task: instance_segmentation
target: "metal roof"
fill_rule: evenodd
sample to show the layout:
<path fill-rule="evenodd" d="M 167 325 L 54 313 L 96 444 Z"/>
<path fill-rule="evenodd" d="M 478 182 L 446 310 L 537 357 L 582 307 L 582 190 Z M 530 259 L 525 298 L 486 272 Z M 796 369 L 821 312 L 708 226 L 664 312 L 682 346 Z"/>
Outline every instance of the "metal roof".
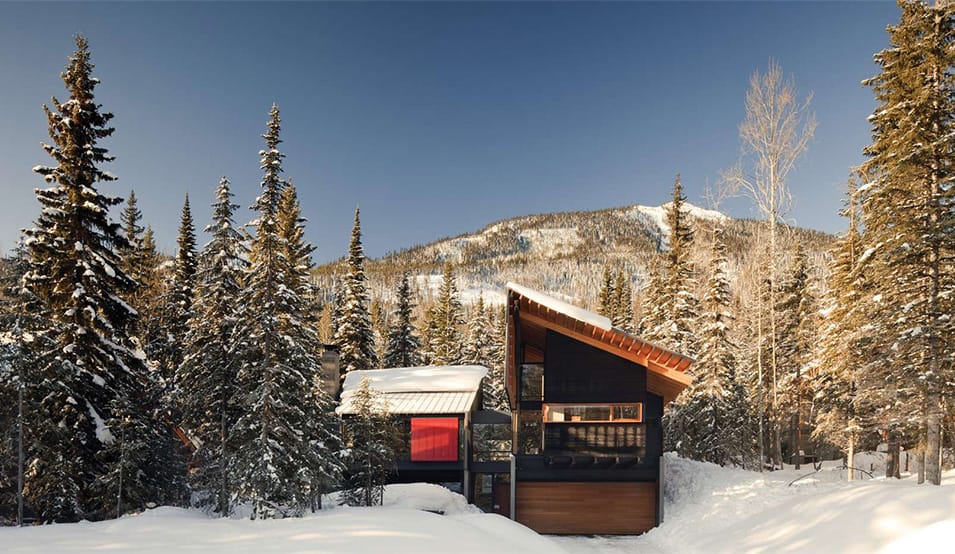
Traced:
<path fill-rule="evenodd" d="M 460 414 L 468 412 L 474 404 L 478 391 L 464 391 L 459 392 L 386 392 L 381 394 L 381 398 L 386 403 L 385 410 L 391 414 Z M 350 396 L 342 398 L 342 403 L 335 411 L 340 414 L 354 414 Z"/>

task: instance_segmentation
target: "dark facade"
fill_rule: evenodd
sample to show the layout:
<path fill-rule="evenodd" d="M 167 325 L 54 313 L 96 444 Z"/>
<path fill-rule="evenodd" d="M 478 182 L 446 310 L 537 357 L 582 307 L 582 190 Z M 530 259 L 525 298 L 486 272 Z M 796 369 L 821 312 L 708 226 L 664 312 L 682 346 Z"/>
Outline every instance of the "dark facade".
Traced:
<path fill-rule="evenodd" d="M 657 525 L 662 519 L 660 486 L 663 437 L 661 422 L 664 405 L 691 381 L 682 373 L 692 360 L 661 349 L 607 325 L 602 327 L 600 318 L 579 319 L 580 310 L 567 310 L 563 304 L 523 288 L 508 286 L 508 389 L 513 418 L 512 518 L 540 532 L 560 534 L 639 534 Z"/>

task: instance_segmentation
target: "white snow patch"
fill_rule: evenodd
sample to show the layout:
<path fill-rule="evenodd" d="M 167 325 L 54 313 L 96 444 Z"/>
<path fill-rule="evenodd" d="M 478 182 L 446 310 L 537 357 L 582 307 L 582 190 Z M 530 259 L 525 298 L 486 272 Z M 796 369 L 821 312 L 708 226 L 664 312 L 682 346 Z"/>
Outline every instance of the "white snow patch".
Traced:
<path fill-rule="evenodd" d="M 403 392 L 470 392 L 479 390 L 481 381 L 489 369 L 482 366 L 471 365 L 469 366 L 430 366 L 351 371 L 346 374 L 342 395 L 343 399 L 357 389 L 362 379 L 367 378 L 371 388 L 382 393 Z"/>
<path fill-rule="evenodd" d="M 91 405 L 87 402 L 89 413 L 93 420 L 95 425 L 95 433 L 98 440 L 104 444 L 110 444 L 115 440 L 102 418 Z"/>
<path fill-rule="evenodd" d="M 611 330 L 613 326 L 609 318 L 602 316 L 540 292 L 509 281 L 506 285 L 506 289 L 514 292 L 526 298 L 531 301 L 544 306 L 569 317 L 604 330 Z"/>

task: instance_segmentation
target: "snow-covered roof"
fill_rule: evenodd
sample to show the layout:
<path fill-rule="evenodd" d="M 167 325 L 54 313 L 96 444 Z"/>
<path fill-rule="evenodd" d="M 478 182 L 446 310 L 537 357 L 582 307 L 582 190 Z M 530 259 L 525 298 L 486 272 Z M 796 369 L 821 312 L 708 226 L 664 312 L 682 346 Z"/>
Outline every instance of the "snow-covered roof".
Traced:
<path fill-rule="evenodd" d="M 463 413 L 469 411 L 481 387 L 481 382 L 488 371 L 487 367 L 474 365 L 456 366 L 430 366 L 353 371 L 346 374 L 341 396 L 341 404 L 335 411 L 340 414 L 353 413 L 351 398 L 363 379 L 368 379 L 370 387 L 383 395 L 389 413 L 398 414 L 432 413 L 437 414 Z"/>
<path fill-rule="evenodd" d="M 509 281 L 506 285 L 506 290 L 514 292 L 538 304 L 577 320 L 586 323 L 603 330 L 610 331 L 613 327 L 611 320 L 606 317 L 555 298 L 540 292 Z"/>

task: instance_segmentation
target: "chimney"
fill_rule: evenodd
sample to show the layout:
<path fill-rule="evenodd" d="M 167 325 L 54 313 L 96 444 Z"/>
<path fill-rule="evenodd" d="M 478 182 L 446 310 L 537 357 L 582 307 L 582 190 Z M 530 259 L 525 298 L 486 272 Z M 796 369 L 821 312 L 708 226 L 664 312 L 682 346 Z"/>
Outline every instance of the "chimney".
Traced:
<path fill-rule="evenodd" d="M 341 392 L 340 357 L 338 346 L 333 344 L 323 344 L 324 349 L 321 360 L 320 388 L 337 401 Z"/>

